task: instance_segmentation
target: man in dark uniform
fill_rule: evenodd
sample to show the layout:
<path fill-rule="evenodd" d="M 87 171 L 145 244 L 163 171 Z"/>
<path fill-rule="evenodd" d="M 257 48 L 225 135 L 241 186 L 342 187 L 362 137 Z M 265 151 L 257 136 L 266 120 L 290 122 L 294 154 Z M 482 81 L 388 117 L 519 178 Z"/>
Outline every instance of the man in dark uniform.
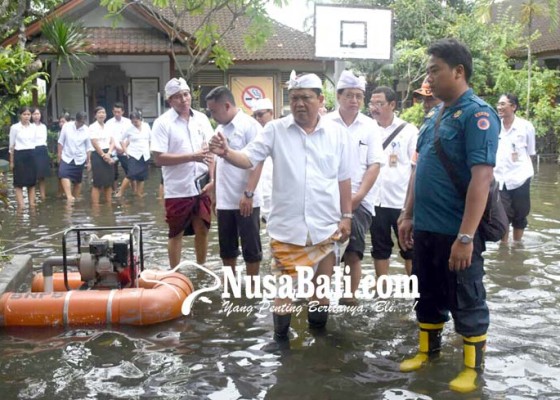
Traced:
<path fill-rule="evenodd" d="M 419 134 L 417 149 L 419 155 L 416 169 L 411 179 L 411 189 L 399 221 L 399 239 L 402 245 L 411 248 L 414 243 L 413 274 L 418 276 L 420 297 L 416 309 L 420 330 L 419 351 L 414 357 L 401 362 L 400 370 L 406 372 L 418 369 L 440 350 L 442 327 L 452 313 L 456 331 L 463 336 L 465 369 L 449 384 L 452 390 L 467 392 L 476 389 L 477 372 L 482 368 L 489 318 L 489 312 L 485 299 L 485 291 L 482 280 L 484 273 L 482 253 L 486 246 L 476 231 L 486 205 L 495 162 L 500 124 L 498 117 L 490 106 L 475 95 L 468 85 L 472 70 L 472 58 L 468 48 L 453 39 L 444 39 L 434 43 L 428 50 L 429 58 L 427 69 L 429 82 L 434 95 L 443 102 L 430 112 Z M 466 199 L 458 193 L 434 147 L 434 138 L 437 132 L 442 148 L 467 190 Z"/>

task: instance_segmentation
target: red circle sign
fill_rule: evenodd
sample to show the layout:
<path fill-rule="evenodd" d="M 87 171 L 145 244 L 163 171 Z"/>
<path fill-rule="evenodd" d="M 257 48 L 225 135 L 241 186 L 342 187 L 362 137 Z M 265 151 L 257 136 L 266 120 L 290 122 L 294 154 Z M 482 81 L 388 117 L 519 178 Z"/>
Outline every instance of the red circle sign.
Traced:
<path fill-rule="evenodd" d="M 263 89 L 257 86 L 248 86 L 243 90 L 242 95 L 242 101 L 245 106 L 251 111 L 253 105 L 255 101 L 266 97 Z"/>

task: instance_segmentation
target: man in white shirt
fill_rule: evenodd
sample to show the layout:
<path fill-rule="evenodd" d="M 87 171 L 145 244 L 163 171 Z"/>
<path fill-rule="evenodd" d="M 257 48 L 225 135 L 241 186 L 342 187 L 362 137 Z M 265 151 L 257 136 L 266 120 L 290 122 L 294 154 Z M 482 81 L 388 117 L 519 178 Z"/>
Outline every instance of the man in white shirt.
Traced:
<path fill-rule="evenodd" d="M 365 86 L 365 81 L 364 77 L 357 78 L 351 71 L 343 71 L 337 84 L 337 100 L 340 108 L 326 116 L 346 129 L 351 141 L 353 155 L 352 174 L 352 205 L 353 215 L 350 239 L 343 257 L 345 266 L 349 267 L 349 273 L 351 280 L 351 291 L 353 295 L 358 289 L 362 273 L 361 264 L 365 249 L 366 236 L 371 224 L 374 210 L 371 190 L 378 176 L 385 159 L 383 152 L 381 140 L 381 133 L 375 121 L 360 112 L 364 104 Z M 341 304 L 353 304 L 355 299 L 340 299 Z"/>
<path fill-rule="evenodd" d="M 385 163 L 373 188 L 375 211 L 370 231 L 372 243 L 372 254 L 377 277 L 388 274 L 390 256 L 394 245 L 391 234 L 392 230 L 398 239 L 397 220 L 404 205 L 406 193 L 411 173 L 415 154 L 418 129 L 413 125 L 407 123 L 395 115 L 394 111 L 396 107 L 396 94 L 391 88 L 382 86 L 375 89 L 372 93 L 369 106 L 372 116 L 377 122 L 381 129 L 383 145 L 385 156 Z M 397 239 L 400 250 L 400 255 L 404 258 L 406 272 L 410 276 L 412 268 L 412 250 L 403 249 Z"/>
<path fill-rule="evenodd" d="M 231 267 L 234 272 L 239 254 L 239 239 L 241 244 L 243 258 L 246 264 L 246 273 L 250 276 L 255 276 L 259 274 L 259 269 L 262 258 L 262 247 L 260 237 L 260 208 L 261 198 L 257 187 L 262 168 L 261 162 L 253 170 L 244 170 L 229 163 L 220 157 L 216 162 L 215 181 L 215 190 L 220 256 L 224 265 Z M 262 129 L 259 123 L 236 106 L 233 95 L 228 88 L 221 86 L 213 89 L 206 97 L 207 108 L 210 112 L 213 119 L 221 124 L 215 129 L 227 138 L 230 148 L 234 150 L 240 150 L 253 140 Z"/>
<path fill-rule="evenodd" d="M 165 184 L 164 191 L 166 214 L 166 221 L 169 225 L 168 242 L 168 251 L 170 268 L 174 268 L 181 261 L 182 235 L 195 235 L 194 245 L 197 263 L 203 265 L 206 261 L 209 229 L 211 220 L 211 201 L 208 195 L 212 188 L 213 183 L 210 179 L 203 187 L 197 188 L 196 182 L 198 177 L 213 176 L 213 156 L 208 152 L 207 143 L 213 132 L 210 122 L 205 115 L 191 108 L 191 96 L 190 89 L 184 79 L 173 78 L 165 86 L 166 98 L 171 108 L 155 120 L 152 128 L 151 147 L 156 164 L 162 167 L 162 172 Z"/>
<path fill-rule="evenodd" d="M 122 148 L 121 142 L 123 133 L 133 126 L 129 118 L 124 117 L 124 104 L 120 102 L 116 102 L 113 106 L 112 111 L 113 117 L 108 120 L 105 124 L 105 128 L 111 135 L 113 139 L 118 160 L 118 162 L 114 164 L 115 172 L 115 179 L 114 190 L 117 190 L 118 178 L 118 164 L 120 163 L 126 176 L 128 173 L 128 159 Z"/>
<path fill-rule="evenodd" d="M 220 133 L 212 138 L 210 146 L 212 152 L 240 168 L 251 168 L 271 156 L 274 165 L 273 180 L 272 207 L 267 227 L 271 238 L 271 249 L 273 260 L 273 271 L 278 275 L 296 276 L 297 268 L 316 266 L 314 282 L 320 277 L 330 277 L 336 260 L 334 252 L 338 242 L 345 242 L 349 237 L 352 219 L 349 140 L 348 136 L 341 126 L 319 116 L 319 108 L 323 105 L 322 82 L 316 74 L 307 74 L 297 77 L 293 71 L 288 84 L 291 115 L 268 123 L 261 134 L 241 151 L 230 149 L 226 138 Z M 291 316 L 291 298 L 276 297 L 274 304 L 274 342 L 267 350 L 273 350 L 289 346 L 289 331 Z M 323 329 L 327 323 L 328 311 L 317 308 L 308 312 L 309 327 L 313 329 Z M 328 296 L 320 296 L 316 292 L 312 298 L 322 305 L 328 305 Z"/>
<path fill-rule="evenodd" d="M 505 94 L 500 97 L 497 107 L 498 114 L 502 121 L 496 160 L 496 165 L 494 169 L 494 177 L 499 183 L 501 198 L 509 220 L 513 227 L 513 241 L 521 241 L 527 224 L 527 217 L 530 211 L 530 183 L 534 173 L 531 157 L 536 154 L 535 147 L 535 129 L 531 122 L 519 117 L 515 114 L 519 107 L 518 97 L 513 94 Z M 502 237 L 502 243 L 508 243 L 509 231 Z"/>

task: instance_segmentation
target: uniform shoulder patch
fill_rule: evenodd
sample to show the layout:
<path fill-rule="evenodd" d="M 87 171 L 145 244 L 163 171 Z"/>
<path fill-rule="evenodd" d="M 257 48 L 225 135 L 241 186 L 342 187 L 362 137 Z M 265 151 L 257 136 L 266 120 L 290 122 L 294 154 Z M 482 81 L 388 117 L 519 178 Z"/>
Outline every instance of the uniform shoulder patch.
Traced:
<path fill-rule="evenodd" d="M 477 127 L 481 130 L 487 130 L 490 126 L 491 125 L 489 119 L 485 117 L 484 118 L 480 118 L 477 122 Z"/>
<path fill-rule="evenodd" d="M 457 119 L 458 118 L 462 115 L 463 111 L 461 110 L 457 110 L 452 116 L 453 119 Z"/>
<path fill-rule="evenodd" d="M 490 117 L 490 114 L 489 113 L 484 111 L 481 111 L 474 114 L 475 119 L 476 118 L 483 117 L 481 116 Z"/>

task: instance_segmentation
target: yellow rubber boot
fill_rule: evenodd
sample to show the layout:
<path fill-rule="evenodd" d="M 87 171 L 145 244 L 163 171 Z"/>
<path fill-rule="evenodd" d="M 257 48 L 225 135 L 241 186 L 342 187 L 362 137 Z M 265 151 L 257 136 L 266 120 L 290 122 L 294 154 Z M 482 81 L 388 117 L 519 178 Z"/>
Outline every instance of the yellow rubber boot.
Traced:
<path fill-rule="evenodd" d="M 463 349 L 464 357 L 464 362 L 465 368 L 459 373 L 457 377 L 450 382 L 449 386 L 451 390 L 463 393 L 467 393 L 477 389 L 477 382 L 478 373 L 482 371 L 484 363 L 484 354 L 486 347 L 486 342 L 487 334 L 474 337 L 464 337 Z"/>
<path fill-rule="evenodd" d="M 414 357 L 404 360 L 400 365 L 400 372 L 411 372 L 419 369 L 433 356 L 438 354 L 441 348 L 441 333 L 443 329 L 444 323 L 433 324 L 425 323 L 419 323 L 419 350 Z"/>

